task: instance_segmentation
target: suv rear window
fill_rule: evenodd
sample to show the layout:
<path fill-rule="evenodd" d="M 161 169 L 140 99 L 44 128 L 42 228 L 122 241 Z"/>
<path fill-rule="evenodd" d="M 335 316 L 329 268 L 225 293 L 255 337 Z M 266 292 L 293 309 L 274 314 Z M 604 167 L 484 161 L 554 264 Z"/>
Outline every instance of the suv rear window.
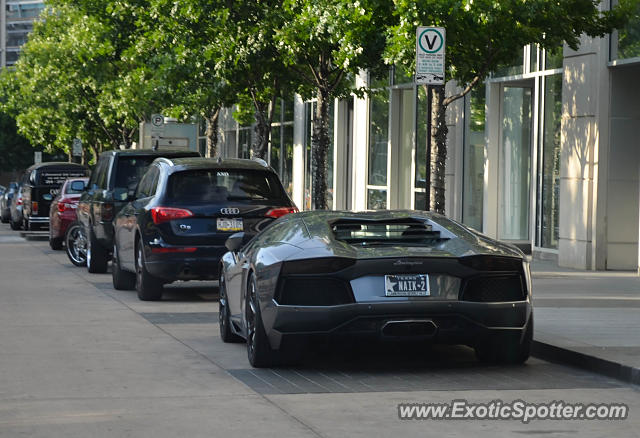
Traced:
<path fill-rule="evenodd" d="M 127 190 L 135 187 L 150 165 L 157 157 L 155 156 L 125 157 L 120 156 L 118 159 L 114 188 Z"/>
<path fill-rule="evenodd" d="M 271 200 L 278 200 L 284 198 L 284 191 L 278 179 L 273 173 L 249 170 L 207 170 L 193 170 L 178 172 L 171 175 L 168 182 L 167 198 L 171 200 L 184 200 L 196 202 L 250 201 Z"/>
<path fill-rule="evenodd" d="M 87 176 L 87 171 L 82 169 L 76 170 L 61 170 L 51 169 L 49 170 L 42 170 L 39 175 L 37 183 L 38 185 L 53 186 L 59 187 L 66 179 L 76 177 L 74 178 Z"/>

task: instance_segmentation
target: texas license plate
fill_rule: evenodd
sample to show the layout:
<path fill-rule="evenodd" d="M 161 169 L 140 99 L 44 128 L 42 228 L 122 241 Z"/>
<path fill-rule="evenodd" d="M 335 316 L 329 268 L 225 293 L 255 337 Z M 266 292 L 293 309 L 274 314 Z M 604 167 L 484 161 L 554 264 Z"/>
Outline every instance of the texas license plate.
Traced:
<path fill-rule="evenodd" d="M 429 296 L 430 292 L 428 275 L 410 275 L 385 275 L 385 295 L 389 297 L 396 297 Z"/>
<path fill-rule="evenodd" d="M 217 230 L 219 231 L 230 232 L 243 231 L 243 218 L 217 218 Z"/>

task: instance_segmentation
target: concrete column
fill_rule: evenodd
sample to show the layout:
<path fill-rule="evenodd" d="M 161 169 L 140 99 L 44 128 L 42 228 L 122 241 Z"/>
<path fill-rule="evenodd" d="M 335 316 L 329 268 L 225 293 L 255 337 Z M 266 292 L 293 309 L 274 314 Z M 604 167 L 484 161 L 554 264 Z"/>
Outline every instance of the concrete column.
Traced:
<path fill-rule="evenodd" d="M 304 205 L 305 165 L 305 107 L 304 102 L 300 96 L 296 94 L 294 98 L 294 126 L 293 143 L 292 188 L 292 197 L 294 202 L 298 208 L 302 209 Z"/>
<path fill-rule="evenodd" d="M 564 56 L 562 100 L 563 108 L 561 135 L 559 252 L 559 266 L 583 269 L 605 269 L 607 264 L 607 208 L 609 157 L 608 130 L 610 88 L 610 76 L 607 68 L 608 54 L 608 39 L 591 39 L 583 36 L 579 50 L 574 51 L 565 47 Z"/>
<path fill-rule="evenodd" d="M 353 209 L 357 211 L 366 209 L 366 192 L 368 153 L 369 99 L 366 95 L 362 98 L 354 98 L 353 131 L 353 157 L 352 180 L 352 191 Z M 362 70 L 356 78 L 356 87 L 367 86 L 367 73 Z"/>

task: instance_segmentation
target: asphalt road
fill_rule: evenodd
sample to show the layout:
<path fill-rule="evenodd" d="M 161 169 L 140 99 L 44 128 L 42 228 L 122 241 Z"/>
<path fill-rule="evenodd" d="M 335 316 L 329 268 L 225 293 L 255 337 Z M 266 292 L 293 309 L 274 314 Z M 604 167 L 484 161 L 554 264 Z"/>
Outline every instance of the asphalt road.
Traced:
<path fill-rule="evenodd" d="M 640 390 L 611 379 L 531 358 L 525 366 L 488 366 L 477 363 L 471 350 L 464 347 L 372 346 L 317 352 L 295 367 L 266 370 L 250 369 L 244 344 L 223 344 L 218 336 L 216 283 L 187 283 L 168 287 L 163 302 L 140 302 L 134 292 L 112 290 L 110 274 L 96 275 L 71 265 L 63 252 L 50 251 L 47 242 L 24 241 L 5 224 L 0 226 L 0 437 L 220 437 L 224 436 L 323 437 L 458 437 L 534 436 L 555 437 L 638 437 L 640 428 Z M 458 398 L 476 402 L 524 400 L 533 404 L 558 400 L 574 403 L 627 403 L 630 410 L 627 420 L 534 420 L 527 424 L 514 420 L 399 420 L 398 403 L 448 403 Z"/>

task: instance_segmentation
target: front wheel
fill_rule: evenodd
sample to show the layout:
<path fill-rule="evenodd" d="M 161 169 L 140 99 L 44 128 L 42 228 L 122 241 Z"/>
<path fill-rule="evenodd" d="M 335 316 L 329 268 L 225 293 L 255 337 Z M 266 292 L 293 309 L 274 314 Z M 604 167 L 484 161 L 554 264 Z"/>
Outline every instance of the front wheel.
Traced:
<path fill-rule="evenodd" d="M 135 285 L 139 299 L 143 301 L 159 301 L 162 297 L 163 289 L 162 282 L 157 278 L 151 275 L 147 270 L 145 266 L 145 262 L 143 246 L 143 242 L 138 242 L 136 250 L 137 250 L 136 263 L 136 280 Z"/>
<path fill-rule="evenodd" d="M 241 342 L 242 338 L 232 332 L 231 326 L 230 315 L 226 285 L 224 281 L 224 276 L 220 274 L 219 285 L 219 323 L 220 335 L 223 342 L 228 343 L 234 343 Z"/>
<path fill-rule="evenodd" d="M 246 306 L 245 306 L 247 338 L 247 352 L 249 361 L 252 366 L 258 368 L 269 367 L 277 364 L 278 353 L 271 349 L 264 327 L 261 315 L 257 294 L 257 287 L 255 277 L 251 275 L 246 296 Z"/>
<path fill-rule="evenodd" d="M 69 259 L 75 266 L 81 267 L 86 266 L 87 254 L 87 241 L 83 225 L 79 222 L 74 222 L 68 228 L 65 235 L 65 240 L 66 252 Z"/>
<path fill-rule="evenodd" d="M 116 244 L 114 242 L 114 246 L 112 262 L 112 281 L 113 285 L 116 290 L 131 290 L 135 288 L 136 281 L 136 277 L 135 273 L 129 272 L 122 269 L 119 262 L 118 249 Z"/>
<path fill-rule="evenodd" d="M 90 225 L 88 233 L 88 243 L 86 261 L 88 272 L 93 273 L 104 273 L 107 271 L 108 263 L 108 253 L 99 243 Z"/>

